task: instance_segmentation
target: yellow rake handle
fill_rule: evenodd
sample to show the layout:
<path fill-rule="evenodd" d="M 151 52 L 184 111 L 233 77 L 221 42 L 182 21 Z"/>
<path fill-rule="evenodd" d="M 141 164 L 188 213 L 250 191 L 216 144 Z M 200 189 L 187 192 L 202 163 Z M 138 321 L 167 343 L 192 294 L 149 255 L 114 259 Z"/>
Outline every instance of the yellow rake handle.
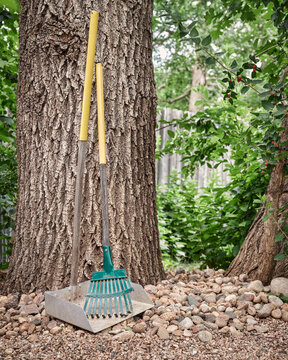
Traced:
<path fill-rule="evenodd" d="M 103 71 L 102 64 L 97 62 L 96 67 L 96 73 L 97 95 L 97 101 L 98 123 L 98 127 L 99 149 L 99 163 L 102 164 L 106 164 L 106 153 L 105 134 L 105 130 L 104 109 L 104 104 L 103 83 Z"/>
<path fill-rule="evenodd" d="M 98 26 L 99 12 L 93 10 L 91 13 L 89 31 L 88 45 L 87 54 L 85 74 L 84 89 L 83 96 L 82 111 L 80 133 L 79 140 L 86 141 L 88 133 L 88 126 L 90 107 L 91 96 L 92 84 L 93 73 L 95 52 L 96 47 L 97 31 Z"/>

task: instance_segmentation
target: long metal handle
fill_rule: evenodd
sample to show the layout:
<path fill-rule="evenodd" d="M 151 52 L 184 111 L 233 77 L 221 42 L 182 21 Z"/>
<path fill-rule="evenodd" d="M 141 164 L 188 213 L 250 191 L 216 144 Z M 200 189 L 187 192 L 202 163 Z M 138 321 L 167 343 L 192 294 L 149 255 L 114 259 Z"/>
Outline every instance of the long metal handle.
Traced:
<path fill-rule="evenodd" d="M 102 219 L 102 242 L 103 246 L 110 246 L 109 231 L 108 203 L 107 186 L 106 163 L 106 155 L 105 132 L 104 105 L 103 79 L 103 71 L 102 64 L 98 63 L 96 66 L 96 74 L 97 96 L 97 103 L 98 125 L 99 153 L 100 173 L 100 185 L 101 197 Z"/>
<path fill-rule="evenodd" d="M 80 133 L 79 140 L 77 173 L 76 176 L 75 202 L 73 226 L 72 254 L 71 269 L 70 286 L 74 287 L 77 285 L 80 253 L 80 227 L 81 217 L 82 197 L 83 179 L 87 142 L 88 128 L 88 124 L 90 109 L 91 94 L 95 52 L 96 46 L 97 32 L 99 12 L 93 11 L 92 10 L 90 20 L 89 33 L 87 55 L 85 75 L 83 98 Z"/>

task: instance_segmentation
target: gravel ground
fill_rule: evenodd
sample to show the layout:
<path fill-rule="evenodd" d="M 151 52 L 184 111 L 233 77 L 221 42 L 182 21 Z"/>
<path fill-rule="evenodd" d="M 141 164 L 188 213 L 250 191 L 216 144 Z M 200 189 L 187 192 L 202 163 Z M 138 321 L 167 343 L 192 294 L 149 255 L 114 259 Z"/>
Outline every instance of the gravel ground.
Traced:
<path fill-rule="evenodd" d="M 98 334 L 92 334 L 74 327 L 49 318 L 45 312 L 42 293 L 38 293 L 22 295 L 15 304 L 13 295 L 6 297 L 0 295 L 0 360 L 45 359 L 49 360 L 122 359 L 136 360 L 153 359 L 157 360 L 174 359 L 213 359 L 225 360 L 288 359 L 288 322 L 285 316 L 287 304 L 271 305 L 272 299 L 256 288 L 252 293 L 253 284 L 235 279 L 225 278 L 222 272 L 211 272 L 179 273 L 170 273 L 167 280 L 154 287 L 149 284 L 146 288 L 156 306 L 139 317 L 127 321 L 122 324 Z M 262 318 L 264 305 L 273 307 L 275 316 L 282 311 L 282 318 L 276 319 L 271 314 Z M 31 315 L 25 313 L 24 309 L 36 305 L 38 306 L 39 313 Z M 226 289 L 232 292 L 234 286 L 238 302 L 232 306 L 233 296 L 225 294 Z M 189 303 L 197 298 L 202 300 L 196 305 L 188 304 L 187 295 L 191 293 L 195 298 L 190 297 Z M 246 296 L 248 305 L 243 307 L 241 297 Z M 223 316 L 224 325 L 214 319 Z M 195 321 L 185 328 L 183 321 Z M 247 323 L 247 317 L 255 321 L 255 325 Z M 210 302 L 214 295 L 218 296 L 216 302 Z M 256 313 L 252 316 L 248 314 L 256 307 Z M 219 290 L 217 287 L 221 277 L 223 281 Z M 222 306 L 226 307 L 225 312 L 221 313 Z M 199 333 L 210 336 L 202 338 Z M 264 303 L 258 303 L 261 296 Z M 226 320 L 227 314 L 230 314 L 230 319 Z M 166 314 L 171 314 L 171 320 Z"/>

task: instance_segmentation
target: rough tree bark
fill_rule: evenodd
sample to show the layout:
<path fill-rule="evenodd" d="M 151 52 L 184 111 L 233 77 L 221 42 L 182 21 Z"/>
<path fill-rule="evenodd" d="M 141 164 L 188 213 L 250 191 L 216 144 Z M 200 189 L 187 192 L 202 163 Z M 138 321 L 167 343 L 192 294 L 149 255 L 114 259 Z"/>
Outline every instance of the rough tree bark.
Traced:
<path fill-rule="evenodd" d="M 152 13 L 153 1 L 117 0 L 90 1 L 86 0 L 21 0 L 20 43 L 17 128 L 18 160 L 19 167 L 18 180 L 19 187 L 15 241 L 7 279 L 7 291 L 27 291 L 36 289 L 55 289 L 68 285 L 70 272 L 75 178 L 79 129 L 90 11 L 100 10 L 96 55 L 97 59 L 103 63 L 104 75 L 108 172 L 108 186 L 110 229 L 114 264 L 116 268 L 124 267 L 133 281 L 142 283 L 154 283 L 164 277 L 158 236 L 156 207 L 154 150 L 155 140 L 156 99 L 152 60 Z M 87 279 L 94 270 L 101 270 L 102 260 L 101 237 L 100 197 L 95 89 L 93 89 L 89 129 L 81 228 L 81 252 L 79 281 Z"/>
<path fill-rule="evenodd" d="M 281 227 L 287 223 L 287 210 L 279 214 L 279 209 L 288 204 L 288 180 L 285 176 L 285 167 L 287 167 L 287 146 L 282 145 L 278 152 L 280 159 L 273 169 L 268 187 L 266 193 L 266 204 L 273 204 L 269 207 L 263 206 L 259 211 L 250 228 L 247 236 L 238 254 L 234 259 L 227 270 L 226 274 L 230 276 L 238 275 L 242 273 L 246 273 L 250 279 L 259 279 L 265 284 L 269 284 L 272 278 L 279 276 L 288 276 L 288 263 L 287 259 L 275 262 L 274 257 L 283 250 L 283 244 L 275 242 L 275 236 L 279 233 L 279 229 L 276 223 L 281 224 Z M 288 139 L 288 119 L 285 119 L 283 123 L 284 130 L 281 134 L 281 143 L 286 143 Z M 263 218 L 272 207 L 274 210 L 267 221 L 263 222 Z M 285 222 L 281 223 L 282 219 Z"/>

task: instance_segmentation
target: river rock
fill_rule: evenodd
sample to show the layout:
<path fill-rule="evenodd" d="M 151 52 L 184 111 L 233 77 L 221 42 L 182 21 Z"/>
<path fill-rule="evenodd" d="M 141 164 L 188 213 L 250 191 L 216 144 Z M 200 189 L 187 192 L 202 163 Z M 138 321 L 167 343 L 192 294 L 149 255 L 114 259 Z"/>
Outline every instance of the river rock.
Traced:
<path fill-rule="evenodd" d="M 271 291 L 274 295 L 278 295 L 283 294 L 283 295 L 288 297 L 288 278 L 280 277 L 276 278 L 274 278 L 271 282 L 270 287 L 271 285 Z"/>
<path fill-rule="evenodd" d="M 203 331 L 199 331 L 198 336 L 199 340 L 203 342 L 207 342 L 207 343 L 211 341 L 213 337 L 211 333 L 210 332 L 206 330 L 201 330 Z"/>
<path fill-rule="evenodd" d="M 134 337 L 134 333 L 131 331 L 125 331 L 123 332 L 122 332 L 118 334 L 113 336 L 112 339 L 112 340 L 116 340 L 121 342 L 122 340 L 122 342 L 127 341 L 133 338 Z"/>
<path fill-rule="evenodd" d="M 272 295 L 268 296 L 268 298 L 269 302 L 273 304 L 277 307 L 281 307 L 283 305 L 283 301 L 278 297 L 274 295 Z"/>
<path fill-rule="evenodd" d="M 273 304 L 265 304 L 261 309 L 257 311 L 259 318 L 265 318 L 269 316 L 270 316 L 271 312 L 275 309 L 274 308 Z"/>
<path fill-rule="evenodd" d="M 280 319 L 282 317 L 282 313 L 280 309 L 279 308 L 272 310 L 271 315 L 271 316 L 276 319 Z"/>
<path fill-rule="evenodd" d="M 165 328 L 161 326 L 158 329 L 157 334 L 159 338 L 165 340 L 163 339 L 167 339 L 169 338 L 169 334 L 166 328 Z"/>
<path fill-rule="evenodd" d="M 258 293 L 264 290 L 264 287 L 261 281 L 259 280 L 255 280 L 250 283 L 249 284 L 247 288 L 249 291 L 253 291 L 257 293 Z"/>
<path fill-rule="evenodd" d="M 180 329 L 184 330 L 185 329 L 189 329 L 193 324 L 193 322 L 190 318 L 186 317 L 179 323 L 179 325 Z"/>

